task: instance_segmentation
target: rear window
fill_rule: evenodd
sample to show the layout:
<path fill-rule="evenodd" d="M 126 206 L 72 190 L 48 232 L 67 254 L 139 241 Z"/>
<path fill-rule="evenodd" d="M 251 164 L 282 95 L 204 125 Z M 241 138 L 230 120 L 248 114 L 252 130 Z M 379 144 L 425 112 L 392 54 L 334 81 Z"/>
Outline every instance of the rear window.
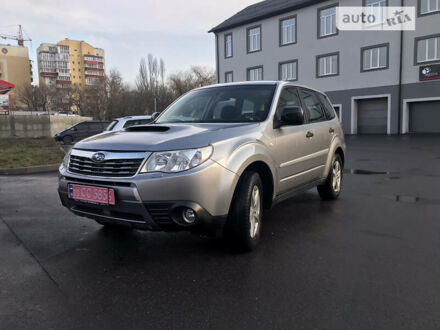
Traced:
<path fill-rule="evenodd" d="M 89 123 L 89 126 L 91 130 L 102 130 L 103 128 L 101 124 L 102 123 Z"/>
<path fill-rule="evenodd" d="M 88 127 L 88 123 L 79 123 L 79 124 L 75 126 L 76 130 L 82 130 L 80 131 L 88 130 L 89 126 Z"/>
<path fill-rule="evenodd" d="M 112 121 L 107 127 L 106 130 L 109 131 L 113 129 L 118 122 L 118 120 L 116 120 Z"/>

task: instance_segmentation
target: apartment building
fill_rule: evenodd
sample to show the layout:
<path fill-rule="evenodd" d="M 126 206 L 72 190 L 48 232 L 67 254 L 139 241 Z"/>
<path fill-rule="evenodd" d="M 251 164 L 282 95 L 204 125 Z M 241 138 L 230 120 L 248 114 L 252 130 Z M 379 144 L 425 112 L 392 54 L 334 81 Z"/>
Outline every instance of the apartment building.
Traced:
<path fill-rule="evenodd" d="M 39 77 L 39 82 L 48 86 L 55 86 L 58 88 L 67 88 L 71 87 L 69 52 L 69 47 L 53 44 L 43 43 L 37 48 L 37 54 Z"/>
<path fill-rule="evenodd" d="M 103 49 L 94 47 L 83 41 L 79 41 L 66 39 L 55 44 L 41 44 L 37 51 L 39 74 L 40 81 L 51 85 L 55 84 L 58 88 L 69 87 L 77 87 L 82 88 L 89 86 L 97 85 L 104 78 L 105 70 L 105 55 Z"/>
<path fill-rule="evenodd" d="M 29 53 L 27 47 L 20 46 L 2 45 L 0 43 L 0 80 L 3 80 L 13 84 L 18 88 L 26 85 L 30 85 L 32 81 L 32 63 L 29 58 Z M 13 96 L 14 92 L 13 90 L 11 95 Z"/>
<path fill-rule="evenodd" d="M 247 7 L 210 30 L 216 35 L 216 64 L 219 83 L 234 81 L 257 80 L 288 80 L 326 92 L 333 103 L 346 133 L 357 134 L 440 133 L 440 0 L 342 0 L 338 1 L 318 0 L 267 0 Z M 339 31 L 336 26 L 336 6 L 412 6 L 416 8 L 416 31 Z"/>

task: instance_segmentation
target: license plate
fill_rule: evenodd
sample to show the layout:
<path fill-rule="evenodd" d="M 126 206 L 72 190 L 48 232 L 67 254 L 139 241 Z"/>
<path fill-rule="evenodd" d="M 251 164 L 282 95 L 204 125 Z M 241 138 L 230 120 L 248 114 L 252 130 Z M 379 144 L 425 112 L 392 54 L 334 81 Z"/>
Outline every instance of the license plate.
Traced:
<path fill-rule="evenodd" d="M 114 189 L 102 187 L 90 186 L 74 184 L 68 184 L 68 195 L 70 199 L 78 200 L 87 202 L 103 204 L 108 205 L 115 205 L 115 194 Z"/>

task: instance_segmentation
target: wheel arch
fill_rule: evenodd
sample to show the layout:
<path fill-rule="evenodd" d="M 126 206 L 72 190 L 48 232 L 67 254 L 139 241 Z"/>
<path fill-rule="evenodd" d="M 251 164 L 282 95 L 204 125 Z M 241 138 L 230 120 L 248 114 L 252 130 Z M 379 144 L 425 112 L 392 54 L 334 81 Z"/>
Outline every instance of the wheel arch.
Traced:
<path fill-rule="evenodd" d="M 330 170 L 332 164 L 332 160 L 334 155 L 337 154 L 341 157 L 342 162 L 342 166 L 343 168 L 345 163 L 346 157 L 345 144 L 339 138 L 335 139 L 334 139 L 328 153 L 325 169 L 323 176 L 324 180 L 327 176 Z"/>

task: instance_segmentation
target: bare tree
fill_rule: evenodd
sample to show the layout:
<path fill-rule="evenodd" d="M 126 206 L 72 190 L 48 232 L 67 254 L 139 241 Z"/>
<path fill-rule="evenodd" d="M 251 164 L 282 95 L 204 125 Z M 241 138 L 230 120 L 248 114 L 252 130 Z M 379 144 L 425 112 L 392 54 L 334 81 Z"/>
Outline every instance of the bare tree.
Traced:
<path fill-rule="evenodd" d="M 21 86 L 17 87 L 16 92 L 16 97 L 17 103 L 21 103 L 25 105 L 27 110 L 30 111 L 37 111 L 39 106 L 38 101 L 38 86 L 26 85 Z"/>

